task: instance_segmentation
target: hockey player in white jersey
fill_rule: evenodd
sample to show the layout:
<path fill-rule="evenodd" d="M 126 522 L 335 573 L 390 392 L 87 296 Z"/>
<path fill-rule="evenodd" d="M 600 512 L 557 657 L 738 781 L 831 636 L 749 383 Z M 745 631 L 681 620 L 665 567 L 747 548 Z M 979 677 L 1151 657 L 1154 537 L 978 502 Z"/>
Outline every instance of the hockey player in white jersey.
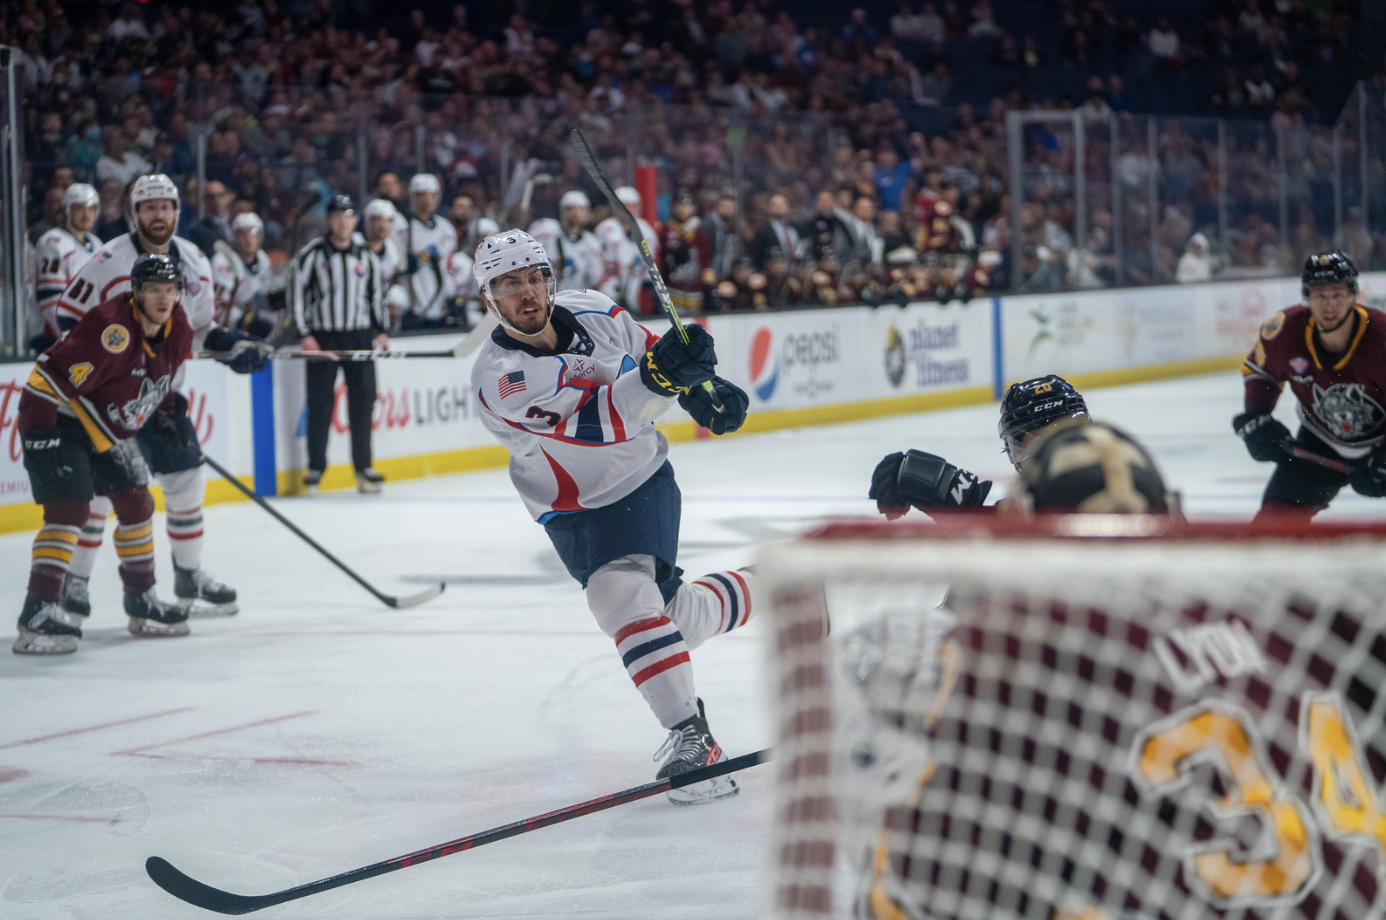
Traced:
<path fill-rule="evenodd" d="M 711 336 L 699 325 L 686 326 L 686 344 L 675 329 L 659 338 L 639 325 L 628 312 L 597 291 L 555 292 L 555 277 L 543 247 L 527 233 L 513 229 L 487 238 L 479 245 L 474 273 L 485 302 L 500 322 L 479 354 L 472 375 L 483 423 L 510 453 L 509 476 L 531 514 L 542 525 L 569 572 L 584 586 L 589 607 L 603 631 L 613 639 L 628 674 L 669 736 L 656 755 L 661 779 L 721 761 L 725 756 L 714 740 L 694 687 L 689 651 L 716 633 L 744 625 L 756 608 L 755 578 L 747 569 L 714 573 L 686 585 L 676 564 L 680 499 L 664 438 L 653 422 L 676 403 L 716 435 L 736 430 L 745 421 L 747 394 L 714 374 L 716 357 Z M 671 800 L 689 803 L 736 793 L 736 783 L 724 777 L 669 792 Z M 710 380 L 724 408 L 717 413 L 703 382 Z"/>
<path fill-rule="evenodd" d="M 277 298 L 283 307 L 282 286 L 276 284 L 270 259 L 261 247 L 263 236 L 263 222 L 256 214 L 248 212 L 238 215 L 232 222 L 233 243 L 217 240 L 213 245 L 214 253 L 210 261 L 212 272 L 216 322 L 229 328 L 241 328 L 266 338 L 274 329 L 276 319 L 270 296 L 277 290 L 281 292 Z"/>
<path fill-rule="evenodd" d="M 641 313 L 641 291 L 649 282 L 648 270 L 643 260 L 638 241 L 631 238 L 619 218 L 614 215 L 597 224 L 595 235 L 600 245 L 603 259 L 603 277 L 599 285 L 600 291 L 633 312 Z M 629 185 L 615 189 L 616 196 L 633 214 L 641 232 L 649 243 L 652 254 L 658 265 L 658 238 L 652 226 L 639 216 L 642 201 L 638 191 Z"/>
<path fill-rule="evenodd" d="M 102 240 L 91 232 L 99 212 L 99 197 L 93 186 L 77 182 L 66 189 L 63 199 L 63 224 L 50 230 L 38 240 L 36 255 L 36 300 L 43 322 L 43 335 L 50 345 L 64 331 L 57 321 L 57 303 L 68 284 L 86 263 L 102 246 Z"/>
<path fill-rule="evenodd" d="M 391 328 L 395 328 L 409 305 L 409 295 L 404 286 L 410 283 L 409 272 L 411 266 L 395 234 L 396 221 L 403 219 L 392 202 L 385 198 L 375 198 L 365 206 L 362 230 L 354 234 L 354 238 L 371 250 L 380 262 L 382 275 L 386 282 L 385 302 L 388 310 Z"/>
<path fill-rule="evenodd" d="M 266 367 L 273 348 L 259 337 L 217 326 L 210 265 L 196 245 L 175 235 L 180 202 L 176 186 L 165 174 L 139 176 L 130 193 L 130 217 L 135 229 L 106 243 L 76 274 L 57 302 L 57 318 L 62 329 L 70 328 L 91 308 L 130 288 L 130 273 L 138 254 L 161 253 L 168 254 L 181 271 L 185 293 L 181 301 L 194 332 L 193 353 L 206 349 L 237 373 L 253 373 Z M 236 612 L 236 592 L 201 570 L 203 531 L 202 507 L 205 489 L 200 446 L 193 422 L 188 418 L 186 397 L 176 392 L 175 430 L 146 425 L 137 437 L 149 466 L 163 488 L 167 517 L 167 529 L 173 551 L 176 599 L 194 614 L 228 614 Z M 83 527 L 63 589 L 63 610 L 83 617 L 90 613 L 87 583 L 112 505 L 102 496 L 92 501 L 88 523 Z M 182 371 L 174 380 L 175 389 L 182 389 Z"/>
<path fill-rule="evenodd" d="M 603 277 L 603 259 L 601 246 L 595 235 L 585 229 L 590 213 L 590 200 L 581 190 L 569 190 L 560 199 L 560 220 L 545 218 L 533 222 L 529 233 L 542 244 L 556 273 L 557 291 L 597 290 Z"/>
<path fill-rule="evenodd" d="M 411 311 L 412 319 L 407 322 L 414 328 L 439 328 L 449 319 L 453 293 L 447 271 L 448 262 L 457 245 L 456 233 L 449 220 L 437 214 L 441 191 L 438 179 L 430 174 L 417 174 L 409 182 L 409 199 L 412 212 L 407 235 L 407 252 L 416 258 L 418 265 L 410 280 Z"/>

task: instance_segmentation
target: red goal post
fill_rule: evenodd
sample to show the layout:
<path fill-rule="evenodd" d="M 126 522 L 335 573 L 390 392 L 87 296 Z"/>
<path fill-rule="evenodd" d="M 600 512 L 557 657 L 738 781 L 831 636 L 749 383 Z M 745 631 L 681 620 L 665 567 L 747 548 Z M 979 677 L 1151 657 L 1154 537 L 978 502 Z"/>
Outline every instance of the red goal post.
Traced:
<path fill-rule="evenodd" d="M 1077 515 L 1031 518 L 970 514 L 931 523 L 840 522 L 764 552 L 758 569 L 769 603 L 767 653 L 776 756 L 768 915 L 777 918 L 1129 920 L 1271 917 L 1358 920 L 1386 913 L 1386 526 L 1365 524 L 1260 527 L 1137 516 Z"/>

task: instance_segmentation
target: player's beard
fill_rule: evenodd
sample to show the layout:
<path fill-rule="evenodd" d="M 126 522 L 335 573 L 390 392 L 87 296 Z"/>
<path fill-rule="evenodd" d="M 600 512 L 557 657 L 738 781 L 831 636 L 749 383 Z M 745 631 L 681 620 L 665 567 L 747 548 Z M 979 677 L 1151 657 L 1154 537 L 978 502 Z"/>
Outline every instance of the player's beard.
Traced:
<path fill-rule="evenodd" d="M 141 238 L 156 247 L 163 247 L 170 242 L 176 230 L 176 221 L 170 222 L 165 225 L 166 229 L 160 232 L 157 236 L 142 222 L 136 219 L 136 227 Z"/>
<path fill-rule="evenodd" d="M 520 314 L 517 310 L 513 316 L 509 318 L 502 316 L 505 324 L 513 330 L 523 335 L 530 336 L 538 336 L 543 333 L 549 322 L 551 310 L 546 298 L 539 306 L 539 312 L 532 317 L 526 317 Z"/>

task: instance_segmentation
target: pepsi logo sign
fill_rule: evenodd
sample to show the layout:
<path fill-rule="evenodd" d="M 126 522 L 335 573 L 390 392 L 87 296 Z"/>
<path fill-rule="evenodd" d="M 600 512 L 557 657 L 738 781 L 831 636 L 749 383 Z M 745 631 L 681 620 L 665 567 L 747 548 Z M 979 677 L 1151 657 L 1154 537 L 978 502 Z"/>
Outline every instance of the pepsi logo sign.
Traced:
<path fill-rule="evenodd" d="M 749 367 L 752 390 L 760 400 L 767 401 L 772 397 L 778 383 L 780 372 L 779 357 L 775 348 L 774 336 L 771 329 L 761 326 L 753 334 L 750 348 Z"/>

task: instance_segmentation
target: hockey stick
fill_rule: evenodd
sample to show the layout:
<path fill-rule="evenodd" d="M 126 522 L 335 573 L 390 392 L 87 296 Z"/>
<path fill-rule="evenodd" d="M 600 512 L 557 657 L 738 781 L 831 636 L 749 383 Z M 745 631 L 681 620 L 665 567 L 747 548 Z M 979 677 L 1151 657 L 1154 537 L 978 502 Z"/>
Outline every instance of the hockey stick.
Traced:
<path fill-rule="evenodd" d="M 668 313 L 683 342 L 687 344 L 688 338 L 651 251 L 650 247 L 633 215 L 619 198 L 596 162 L 593 154 L 580 131 L 574 127 L 570 133 L 570 143 L 577 157 L 589 176 L 608 201 L 614 214 L 626 229 L 630 238 L 638 242 L 638 246 L 660 304 Z M 711 381 L 705 381 L 702 386 L 708 394 L 713 409 L 720 415 L 725 413 L 725 406 L 717 395 Z"/>
<path fill-rule="evenodd" d="M 446 584 L 440 583 L 415 594 L 404 596 L 393 596 L 382 593 L 289 520 L 217 462 L 203 453 L 203 461 L 264 510 L 311 546 L 387 606 L 397 609 L 418 606 L 438 596 L 445 590 Z"/>
<path fill-rule="evenodd" d="M 1321 455 L 1298 446 L 1292 440 L 1286 439 L 1281 441 L 1280 446 L 1287 454 L 1294 458 L 1303 460 L 1346 475 L 1351 474 L 1354 469 L 1353 465 Z"/>
<path fill-rule="evenodd" d="M 447 350 L 413 351 L 390 350 L 386 351 L 361 350 L 304 352 L 285 350 L 278 350 L 268 356 L 274 360 L 304 359 L 309 360 L 361 361 L 385 359 L 428 358 L 436 359 L 465 357 L 476 351 L 488 338 L 498 323 L 497 319 L 488 311 L 455 347 Z M 206 353 L 196 356 L 200 359 L 219 359 L 219 353 Z"/>
<path fill-rule="evenodd" d="M 191 878 L 160 857 L 150 857 L 146 862 L 146 872 L 157 885 L 176 898 L 204 909 L 230 915 L 244 914 L 357 882 L 593 813 L 742 770 L 769 760 L 771 751 L 764 749 L 710 766 L 690 771 L 675 777 L 650 783 L 474 834 L 317 881 L 265 895 L 239 895 L 217 889 Z"/>

